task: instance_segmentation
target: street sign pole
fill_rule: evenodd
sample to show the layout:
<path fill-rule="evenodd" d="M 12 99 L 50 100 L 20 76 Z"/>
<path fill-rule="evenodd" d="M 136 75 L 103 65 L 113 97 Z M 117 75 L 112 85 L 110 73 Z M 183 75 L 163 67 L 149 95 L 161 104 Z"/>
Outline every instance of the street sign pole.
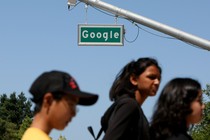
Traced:
<path fill-rule="evenodd" d="M 147 18 L 136 14 L 131 12 L 117 7 L 107 3 L 103 2 L 99 0 L 78 0 L 85 3 L 88 5 L 90 5 L 114 14 L 117 16 L 120 16 L 133 21 L 137 23 L 141 24 L 156 30 L 174 37 L 180 40 L 200 47 L 207 50 L 210 50 L 210 41 L 201 38 L 188 33 L 182 31 L 169 26 L 163 24 Z"/>

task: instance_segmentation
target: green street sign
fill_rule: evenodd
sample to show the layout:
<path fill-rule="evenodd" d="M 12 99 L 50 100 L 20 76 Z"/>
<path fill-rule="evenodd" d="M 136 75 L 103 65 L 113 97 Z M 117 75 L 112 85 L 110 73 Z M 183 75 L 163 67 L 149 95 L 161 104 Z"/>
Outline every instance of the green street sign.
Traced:
<path fill-rule="evenodd" d="M 122 46 L 124 42 L 123 43 L 124 36 L 123 32 L 124 30 L 124 26 L 122 25 L 95 25 L 83 24 L 79 24 L 78 27 L 78 45 L 81 46 L 88 46 L 92 45 L 99 46 Z"/>

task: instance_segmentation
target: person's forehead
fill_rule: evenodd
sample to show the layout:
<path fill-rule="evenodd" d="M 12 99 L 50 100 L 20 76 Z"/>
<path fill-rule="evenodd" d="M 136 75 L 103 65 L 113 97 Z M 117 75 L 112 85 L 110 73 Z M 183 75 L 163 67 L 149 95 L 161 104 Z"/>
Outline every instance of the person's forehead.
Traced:
<path fill-rule="evenodd" d="M 152 65 L 148 66 L 145 70 L 145 71 L 148 70 L 158 70 L 159 71 L 158 67 L 154 65 Z"/>
<path fill-rule="evenodd" d="M 76 104 L 79 100 L 79 97 L 69 94 L 65 94 L 64 97 L 67 101 L 72 102 L 76 102 Z"/>
<path fill-rule="evenodd" d="M 161 75 L 161 74 L 159 70 L 155 65 L 150 65 L 152 66 L 148 66 L 142 74 L 150 74 Z"/>

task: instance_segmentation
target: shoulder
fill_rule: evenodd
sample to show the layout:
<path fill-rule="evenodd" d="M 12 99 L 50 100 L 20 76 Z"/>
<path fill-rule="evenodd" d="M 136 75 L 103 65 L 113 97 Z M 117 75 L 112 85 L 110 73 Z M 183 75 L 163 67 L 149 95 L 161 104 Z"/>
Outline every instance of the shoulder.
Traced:
<path fill-rule="evenodd" d="M 119 110 L 120 109 L 126 110 L 127 112 L 131 112 L 135 110 L 139 110 L 140 106 L 135 99 L 127 97 L 125 98 L 123 98 L 118 101 L 117 102 L 115 111 Z"/>
<path fill-rule="evenodd" d="M 126 105 L 135 107 L 139 107 L 140 106 L 134 98 L 126 97 L 124 98 L 123 98 L 116 102 L 119 102 L 116 104 L 121 105 Z"/>
<path fill-rule="evenodd" d="M 50 140 L 50 138 L 46 133 L 41 130 L 36 128 L 31 127 L 27 129 L 24 134 L 21 140 L 39 140 L 37 139 L 44 140 Z"/>

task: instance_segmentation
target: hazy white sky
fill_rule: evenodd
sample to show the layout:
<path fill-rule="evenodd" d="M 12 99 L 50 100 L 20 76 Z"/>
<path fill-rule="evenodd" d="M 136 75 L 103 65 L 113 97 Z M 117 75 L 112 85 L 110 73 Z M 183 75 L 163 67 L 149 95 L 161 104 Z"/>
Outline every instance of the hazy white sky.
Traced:
<path fill-rule="evenodd" d="M 38 0 L 34 1 L 24 0 L 16 1 L 2 0 L 0 3 L 0 62 L 1 66 L 0 79 L 0 94 L 7 93 L 18 92 L 16 93 L 24 92 L 29 99 L 31 97 L 28 91 L 31 84 L 39 74 L 45 71 L 56 69 L 68 72 L 75 77 L 82 90 L 96 93 L 100 96 L 98 101 L 94 106 L 88 107 L 78 106 L 79 110 L 77 115 L 64 131 L 59 131 L 53 130 L 50 135 L 56 140 L 60 135 L 64 135 L 68 140 L 94 140 L 87 130 L 87 126 L 92 125 L 95 131 L 98 131 L 100 127 L 100 118 L 106 109 L 111 103 L 108 97 L 109 89 L 116 75 L 125 64 L 140 57 L 153 57 L 158 60 L 163 70 L 161 86 L 156 97 L 149 98 L 143 105 L 143 109 L 149 120 L 153 107 L 163 85 L 172 78 L 177 77 L 189 77 L 194 78 L 200 81 L 204 88 L 207 83 L 210 83 L 210 52 L 202 49 L 191 46 L 181 41 L 155 36 L 157 35 L 168 36 L 142 25 L 138 25 L 145 30 L 139 30 L 139 35 L 135 42 L 131 43 L 124 41 L 124 46 L 78 46 L 77 42 L 78 30 L 78 24 L 116 24 L 115 18 L 101 12 L 93 7 L 89 6 L 86 12 L 84 3 L 80 3 L 72 10 L 68 12 L 67 5 L 67 0 Z M 195 0 L 187 0 L 183 1 L 179 0 L 174 1 L 162 0 L 157 1 L 139 0 L 106 0 L 106 2 L 119 7 L 178 29 L 205 39 L 210 39 L 210 29 L 209 31 L 210 20 L 209 15 L 210 11 L 209 7 L 210 1 L 206 0 L 201 1 Z M 128 21 L 124 19 L 118 18 L 117 24 L 125 26 L 126 33 L 125 36 L 127 40 L 131 41 L 135 39 L 138 32 L 138 28 Z"/>

